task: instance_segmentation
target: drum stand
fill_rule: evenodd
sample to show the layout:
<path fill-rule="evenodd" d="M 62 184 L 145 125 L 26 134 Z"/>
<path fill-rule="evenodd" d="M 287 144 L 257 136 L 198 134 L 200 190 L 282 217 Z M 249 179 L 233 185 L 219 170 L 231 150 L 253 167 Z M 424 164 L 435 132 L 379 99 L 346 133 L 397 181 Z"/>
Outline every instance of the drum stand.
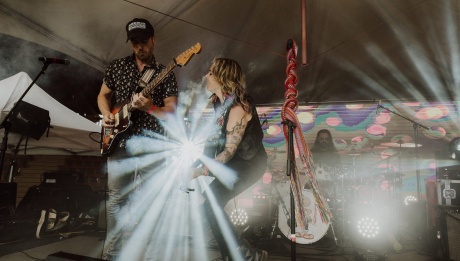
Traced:
<path fill-rule="evenodd" d="M 274 190 L 276 194 L 276 199 L 277 205 L 279 205 L 282 207 L 283 213 L 285 216 L 290 218 L 290 214 L 285 204 L 279 191 L 276 186 L 272 189 L 272 191 Z M 272 228 L 271 237 L 272 239 L 275 235 L 275 231 L 278 226 L 279 228 L 279 206 L 276 210 L 275 221 Z M 287 221 L 290 222 L 290 220 Z"/>
<path fill-rule="evenodd" d="M 346 206 L 347 201 L 350 205 L 350 200 L 357 200 L 357 192 L 355 188 L 357 182 L 362 185 L 363 178 L 360 174 L 357 181 L 356 158 L 359 154 L 352 153 L 352 168 L 350 174 L 349 179 L 353 183 L 349 184 L 345 184 L 345 180 L 347 176 L 344 172 L 337 171 L 340 182 L 339 186 L 340 186 L 339 192 L 340 194 L 335 198 L 340 199 L 340 213 L 336 211 L 335 215 L 337 222 L 340 226 L 338 228 L 338 235 L 339 239 L 335 236 L 334 229 L 333 231 L 335 240 L 337 245 L 341 247 L 345 247 L 347 238 L 345 236 L 349 233 L 345 230 L 348 228 L 347 221 L 349 217 L 348 209 L 351 205 Z M 352 186 L 352 194 L 345 194 L 349 192 L 345 189 L 351 188 L 348 186 Z M 334 224 L 331 224 L 332 229 Z"/>
<path fill-rule="evenodd" d="M 398 155 L 398 172 L 390 172 L 392 177 L 389 177 L 389 199 L 391 211 L 393 215 L 394 225 L 393 230 L 393 234 L 398 238 L 393 238 L 393 244 L 394 250 L 400 251 L 402 247 L 398 241 L 399 229 L 400 229 L 397 212 L 398 212 L 398 201 L 400 204 L 400 199 L 402 184 L 401 160 L 402 152 L 402 144 L 400 144 L 398 153 L 392 156 Z M 387 170 L 389 170 L 388 163 L 387 165 Z M 392 191 L 391 186 L 394 186 Z"/>
<path fill-rule="evenodd" d="M 413 123 L 414 134 L 415 150 L 415 164 L 416 170 L 417 190 L 417 199 L 420 203 L 421 197 L 420 176 L 420 172 L 418 162 L 419 157 L 418 150 L 418 139 L 419 137 L 418 132 L 419 128 L 424 128 L 425 130 L 429 130 L 429 128 L 410 119 L 402 115 L 383 106 L 379 104 L 376 108 L 381 108 L 402 118 L 412 123 Z"/>
<path fill-rule="evenodd" d="M 270 239 L 273 239 L 275 235 L 275 231 L 278 226 L 278 221 L 279 223 L 278 216 L 278 211 L 280 210 L 276 210 L 275 221 L 272 227 L 272 229 L 270 235 Z"/>
<path fill-rule="evenodd" d="M 398 211 L 398 199 L 396 190 L 399 189 L 397 185 L 402 186 L 402 182 L 401 175 L 401 163 L 402 147 L 400 146 L 398 152 L 393 154 L 389 156 L 383 160 L 376 163 L 377 164 L 383 161 L 387 162 L 386 163 L 386 174 L 383 174 L 384 180 L 388 182 L 387 186 L 388 192 L 388 204 L 389 218 L 394 222 L 391 222 L 392 226 L 388 230 L 389 235 L 388 236 L 394 250 L 398 251 L 402 249 L 402 247 L 397 238 L 399 227 L 399 222 L 397 213 Z M 398 172 L 395 172 L 390 166 L 390 160 L 398 156 Z M 376 185 L 381 185 L 381 182 Z"/>
<path fill-rule="evenodd" d="M 345 176 L 344 172 L 339 174 L 340 184 L 340 208 L 341 214 L 339 215 L 337 209 L 336 210 L 335 217 L 336 215 L 336 221 L 339 216 L 341 219 L 339 222 L 340 222 L 339 234 L 341 246 L 344 247 L 345 245 L 345 236 L 346 234 L 345 229 L 346 225 L 345 218 L 346 213 L 345 212 L 345 199 L 344 186 L 345 188 L 344 180 Z M 331 226 L 336 245 L 339 245 L 337 237 L 336 237 L 333 224 L 331 224 Z M 337 193 L 335 193 L 336 198 L 339 198 L 339 197 L 337 197 Z"/>

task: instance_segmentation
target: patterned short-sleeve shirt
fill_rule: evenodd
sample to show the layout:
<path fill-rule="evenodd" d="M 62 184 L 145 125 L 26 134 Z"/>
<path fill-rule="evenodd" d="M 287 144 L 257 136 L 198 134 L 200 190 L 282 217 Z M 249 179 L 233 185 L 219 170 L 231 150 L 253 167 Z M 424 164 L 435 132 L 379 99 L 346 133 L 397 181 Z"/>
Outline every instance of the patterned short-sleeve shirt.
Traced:
<path fill-rule="evenodd" d="M 107 87 L 114 91 L 116 105 L 118 104 L 129 101 L 134 93 L 140 92 L 138 85 L 139 80 L 142 76 L 142 73 L 138 69 L 135 60 L 134 53 L 132 55 L 112 61 L 108 66 L 103 80 Z M 131 128 L 125 132 L 128 135 L 124 138 L 128 138 L 134 135 L 140 135 L 147 136 L 149 131 L 164 134 L 164 130 L 157 118 L 141 110 L 134 110 L 131 114 Z M 163 80 L 150 94 L 153 100 L 154 106 L 163 107 L 165 98 L 173 96 L 178 96 L 178 88 L 176 79 L 174 73 L 170 72 Z M 159 73 L 166 68 L 164 65 L 157 63 L 154 57 L 148 67 L 156 69 L 151 81 L 157 77 Z"/>

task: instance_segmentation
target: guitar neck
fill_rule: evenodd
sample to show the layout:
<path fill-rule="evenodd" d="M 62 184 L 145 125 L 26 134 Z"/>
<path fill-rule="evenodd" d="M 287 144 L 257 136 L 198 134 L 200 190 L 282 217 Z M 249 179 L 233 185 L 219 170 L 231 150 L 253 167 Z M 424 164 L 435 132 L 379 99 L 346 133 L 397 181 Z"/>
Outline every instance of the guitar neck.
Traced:
<path fill-rule="evenodd" d="M 146 87 L 142 89 L 141 93 L 144 97 L 148 97 L 150 96 L 150 92 L 155 89 L 162 80 L 177 66 L 177 65 L 174 59 L 172 63 L 171 63 L 161 72 L 159 74 L 152 82 L 148 83 Z M 124 108 L 122 109 L 126 108 L 128 112 L 132 112 L 133 108 L 130 102 L 126 102 L 126 105 L 122 107 Z"/>
<path fill-rule="evenodd" d="M 162 80 L 177 66 L 177 65 L 174 59 L 173 62 L 168 65 L 153 81 L 148 84 L 147 85 L 141 92 L 144 97 L 148 97 L 150 96 L 150 92 L 155 89 Z"/>

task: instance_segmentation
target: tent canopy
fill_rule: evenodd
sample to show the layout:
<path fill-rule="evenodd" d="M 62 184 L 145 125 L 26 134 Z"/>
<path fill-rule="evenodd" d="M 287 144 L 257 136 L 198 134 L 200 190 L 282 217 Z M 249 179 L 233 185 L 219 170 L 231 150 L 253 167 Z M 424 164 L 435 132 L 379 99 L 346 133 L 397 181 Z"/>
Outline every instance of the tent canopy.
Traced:
<path fill-rule="evenodd" d="M 55 65 L 39 84 L 54 97 L 73 110 L 90 114 L 97 114 L 96 97 L 101 81 L 102 73 L 110 60 L 130 54 L 129 45 L 126 41 L 125 24 L 135 17 L 147 18 L 154 24 L 157 40 L 155 50 L 158 61 L 167 65 L 176 56 L 199 41 L 203 47 L 201 53 L 192 59 L 187 66 L 175 71 L 182 91 L 196 91 L 213 58 L 221 56 L 237 59 L 247 74 L 248 88 L 259 104 L 279 104 L 283 102 L 286 60 L 286 44 L 288 39 L 294 39 L 299 47 L 297 72 L 299 79 L 299 101 L 304 102 L 320 102 L 368 100 L 457 100 L 460 82 L 459 25 L 460 3 L 456 0 L 392 0 L 378 1 L 372 0 L 350 1 L 324 0 L 305 0 L 306 6 L 305 20 L 306 44 L 304 49 L 302 42 L 302 0 L 279 1 L 269 0 L 251 0 L 217 1 L 213 0 L 187 1 L 134 0 L 28 1 L 2 0 L 0 4 L 0 41 L 9 48 L 2 48 L 2 62 L 8 65 L 0 72 L 4 78 L 18 72 L 18 67 L 31 74 L 39 71 L 38 57 L 51 55 L 69 59 L 72 63 L 65 68 Z M 301 67 L 304 51 L 306 56 L 306 65 Z M 75 83 L 76 88 L 66 88 Z"/>
<path fill-rule="evenodd" d="M 247 88 L 258 104 L 276 108 L 284 102 L 284 83 L 286 79 L 286 42 L 292 38 L 298 45 L 297 68 L 299 99 L 301 105 L 316 106 L 353 103 L 360 101 L 388 104 L 404 101 L 457 101 L 460 83 L 459 26 L 460 2 L 456 0 L 437 1 L 433 0 L 338 1 L 334 0 L 305 0 L 306 22 L 302 23 L 302 0 L 288 1 L 260 0 L 245 1 L 241 0 L 225 1 L 206 0 L 194 1 L 127 0 L 31 1 L 0 0 L 0 29 L 1 59 L 4 65 L 0 70 L 0 79 L 7 78 L 22 70 L 32 76 L 38 74 L 41 64 L 37 57 L 55 57 L 71 60 L 68 66 L 52 64 L 37 83 L 43 90 L 65 106 L 87 118 L 98 114 L 96 99 L 106 66 L 113 59 L 129 55 L 131 51 L 126 39 L 125 24 L 136 16 L 146 18 L 154 24 L 156 39 L 155 54 L 158 61 L 166 65 L 184 51 L 199 42 L 202 46 L 201 52 L 193 57 L 187 65 L 174 71 L 178 80 L 180 91 L 179 101 L 185 105 L 193 103 L 193 97 L 206 97 L 202 81 L 214 57 L 228 57 L 237 60 L 247 74 Z M 448 132 L 456 133 L 458 122 L 448 123 Z M 302 43 L 302 24 L 306 28 L 305 49 Z M 304 53 L 306 57 L 306 64 L 302 66 Z M 411 129 L 406 133 L 397 133 L 411 135 Z"/>
<path fill-rule="evenodd" d="M 26 102 L 48 111 L 50 118 L 50 127 L 41 138 L 37 140 L 30 138 L 27 142 L 27 147 L 25 142 L 20 143 L 19 153 L 27 151 L 27 154 L 73 154 L 98 155 L 99 151 L 99 135 L 101 127 L 73 111 L 61 104 L 49 95 L 38 86 L 34 84 L 22 100 Z M 30 85 L 33 81 L 26 73 L 22 72 L 1 81 L 0 82 L 0 110 L 2 113 L 0 118 L 3 122 L 4 118 Z M 21 134 L 10 132 L 8 136 L 8 148 L 14 151 L 20 139 Z M 2 129 L 0 137 L 3 137 L 4 133 Z"/>

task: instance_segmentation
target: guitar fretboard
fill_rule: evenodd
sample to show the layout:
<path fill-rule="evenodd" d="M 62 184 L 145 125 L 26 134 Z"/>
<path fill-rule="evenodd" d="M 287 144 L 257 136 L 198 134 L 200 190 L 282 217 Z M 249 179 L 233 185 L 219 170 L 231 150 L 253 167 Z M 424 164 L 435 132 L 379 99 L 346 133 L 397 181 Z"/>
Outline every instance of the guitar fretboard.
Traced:
<path fill-rule="evenodd" d="M 175 61 L 174 61 L 167 66 L 152 82 L 148 84 L 147 85 L 141 92 L 144 97 L 148 97 L 150 92 L 170 73 L 177 65 L 176 65 Z"/>

